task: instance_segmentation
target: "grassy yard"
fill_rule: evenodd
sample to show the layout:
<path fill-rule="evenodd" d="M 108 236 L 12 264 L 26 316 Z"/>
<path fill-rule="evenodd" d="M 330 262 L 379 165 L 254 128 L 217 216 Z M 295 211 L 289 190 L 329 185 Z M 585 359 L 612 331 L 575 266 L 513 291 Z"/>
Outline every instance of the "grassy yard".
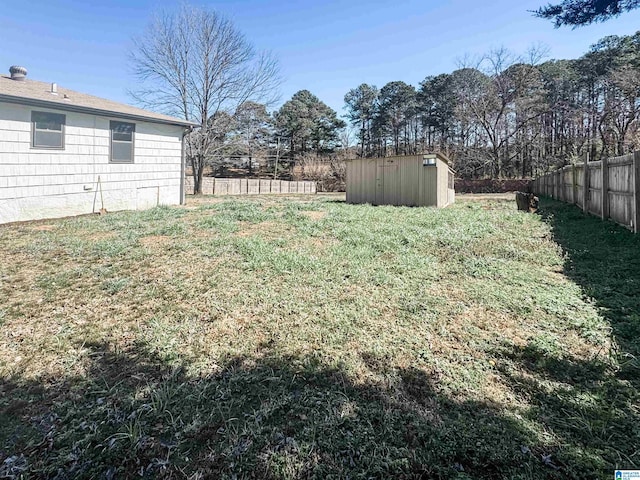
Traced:
<path fill-rule="evenodd" d="M 328 478 L 519 479 L 612 478 L 614 467 L 640 467 L 640 238 L 557 202 L 543 201 L 541 216 L 515 211 L 515 202 L 497 198 L 460 199 L 455 206 L 443 210 L 346 205 L 339 197 L 195 199 L 188 208 L 163 208 L 0 227 L 0 478 Z"/>

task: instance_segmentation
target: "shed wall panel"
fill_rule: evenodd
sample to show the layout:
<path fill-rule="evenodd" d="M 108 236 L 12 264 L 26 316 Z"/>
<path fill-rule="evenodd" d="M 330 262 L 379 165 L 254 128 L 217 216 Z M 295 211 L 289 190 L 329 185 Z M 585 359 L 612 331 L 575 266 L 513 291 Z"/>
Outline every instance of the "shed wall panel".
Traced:
<path fill-rule="evenodd" d="M 347 203 L 369 203 L 375 205 L 445 206 L 453 202 L 454 192 L 448 188 L 448 180 L 449 168 L 447 163 L 438 158 L 435 166 L 429 166 L 423 165 L 423 154 L 412 156 L 396 156 L 381 158 L 361 158 L 347 161 Z"/>
<path fill-rule="evenodd" d="M 361 166 L 360 178 L 361 180 L 361 189 L 362 189 L 359 203 L 365 203 L 376 204 L 376 193 L 377 163 L 376 159 L 364 159 L 360 160 Z"/>
<path fill-rule="evenodd" d="M 437 177 L 437 196 L 436 201 L 438 207 L 444 207 L 448 205 L 448 177 L 449 169 L 447 164 L 438 158 L 436 161 Z"/>

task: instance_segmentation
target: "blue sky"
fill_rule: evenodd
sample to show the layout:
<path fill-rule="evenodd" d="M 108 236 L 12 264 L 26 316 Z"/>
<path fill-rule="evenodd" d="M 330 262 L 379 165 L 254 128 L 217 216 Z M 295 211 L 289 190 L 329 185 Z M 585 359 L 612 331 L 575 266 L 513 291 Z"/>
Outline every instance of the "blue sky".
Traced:
<path fill-rule="evenodd" d="M 400 80 L 416 85 L 427 76 L 453 71 L 463 55 L 480 55 L 500 45 L 522 54 L 531 44 L 544 44 L 548 49 L 550 58 L 577 58 L 602 36 L 631 34 L 640 28 L 640 9 L 604 23 L 576 29 L 554 29 L 550 22 L 534 18 L 529 12 L 548 0 L 497 0 L 485 3 L 474 0 L 371 1 L 345 0 L 311 1 L 223 1 L 215 2 L 195 1 L 191 3 L 213 8 L 230 18 L 257 48 L 272 50 L 280 60 L 283 80 L 281 91 L 283 102 L 299 89 L 308 89 L 342 114 L 343 98 L 348 90 L 362 83 L 376 84 L 379 88 L 389 81 Z M 32 0 L 28 1 L 4 1 L 0 13 L 0 70 L 8 73 L 9 65 L 18 64 L 28 67 L 29 78 L 58 83 L 64 87 L 119 101 L 131 103 L 126 90 L 135 86 L 127 58 L 133 36 L 145 28 L 154 12 L 160 9 L 170 10 L 178 5 L 177 1 L 149 0 Z"/>

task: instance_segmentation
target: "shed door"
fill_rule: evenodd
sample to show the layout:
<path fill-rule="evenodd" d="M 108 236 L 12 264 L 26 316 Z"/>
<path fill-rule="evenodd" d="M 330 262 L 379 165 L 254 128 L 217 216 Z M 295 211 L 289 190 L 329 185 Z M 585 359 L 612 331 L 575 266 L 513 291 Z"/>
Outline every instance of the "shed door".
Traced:
<path fill-rule="evenodd" d="M 397 160 L 393 157 L 389 158 L 383 158 L 377 159 L 376 166 L 376 181 L 375 204 L 378 205 L 393 205 L 397 204 L 398 199 L 396 198 L 397 194 L 399 178 L 398 172 L 399 172 Z"/>
<path fill-rule="evenodd" d="M 384 205 L 384 180 L 385 162 L 385 158 L 378 158 L 376 161 L 376 178 L 375 201 L 375 205 Z"/>
<path fill-rule="evenodd" d="M 398 197 L 399 185 L 399 159 L 396 157 L 393 157 L 385 159 L 384 170 L 384 180 L 383 197 L 385 205 L 399 205 L 401 204 Z"/>

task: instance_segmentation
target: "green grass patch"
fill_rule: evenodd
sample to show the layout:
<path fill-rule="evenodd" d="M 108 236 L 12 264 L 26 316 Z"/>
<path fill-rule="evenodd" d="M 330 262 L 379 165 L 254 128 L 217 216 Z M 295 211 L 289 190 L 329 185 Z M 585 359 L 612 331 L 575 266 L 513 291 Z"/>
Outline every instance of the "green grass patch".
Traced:
<path fill-rule="evenodd" d="M 199 200 L 195 208 L 162 208 L 0 228 L 0 252 L 8 261 L 0 264 L 0 477 L 19 478 L 95 478 L 335 478 L 578 479 L 609 478 L 614 468 L 640 468 L 639 437 L 640 241 L 631 233 L 559 203 L 543 201 L 540 216 L 515 211 L 515 201 L 463 198 L 448 209 L 348 205 L 331 196 L 271 197 Z"/>

